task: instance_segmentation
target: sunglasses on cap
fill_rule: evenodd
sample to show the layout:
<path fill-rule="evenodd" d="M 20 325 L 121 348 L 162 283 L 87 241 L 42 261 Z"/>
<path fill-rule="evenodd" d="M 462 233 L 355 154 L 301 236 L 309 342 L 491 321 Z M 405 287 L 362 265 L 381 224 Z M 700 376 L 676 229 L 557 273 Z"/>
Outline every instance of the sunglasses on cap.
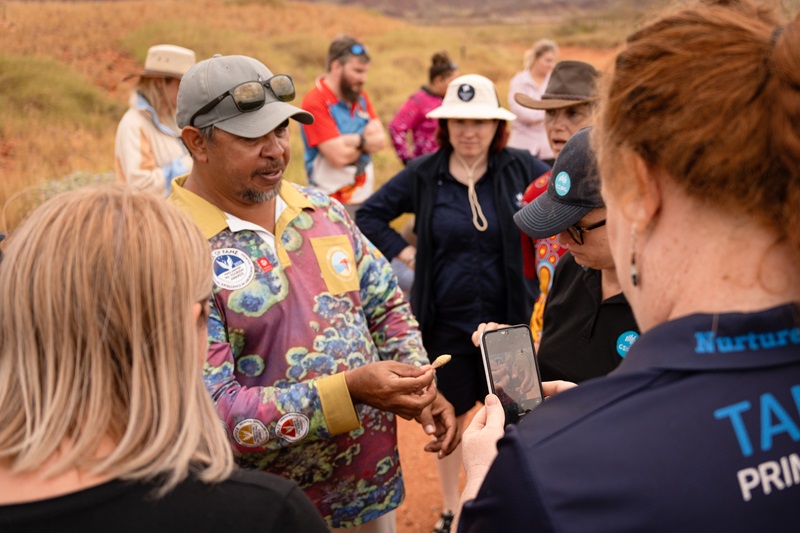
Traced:
<path fill-rule="evenodd" d="M 215 98 L 196 112 L 190 119 L 189 123 L 192 127 L 196 118 L 209 112 L 227 97 L 231 96 L 238 110 L 243 113 L 255 111 L 263 107 L 266 102 L 266 89 L 269 89 L 278 101 L 285 102 L 293 101 L 296 94 L 292 78 L 285 74 L 277 74 L 265 81 L 249 81 L 238 85 Z"/>
<path fill-rule="evenodd" d="M 367 50 L 365 46 L 359 43 L 355 43 L 346 48 L 339 53 L 333 60 L 338 59 L 348 54 L 356 56 L 363 56 L 367 54 Z"/>
<path fill-rule="evenodd" d="M 573 225 L 566 228 L 566 231 L 576 244 L 580 245 L 584 245 L 584 239 L 583 235 L 591 230 L 596 229 L 605 225 L 607 221 L 604 219 L 588 226 L 579 226 Z"/>

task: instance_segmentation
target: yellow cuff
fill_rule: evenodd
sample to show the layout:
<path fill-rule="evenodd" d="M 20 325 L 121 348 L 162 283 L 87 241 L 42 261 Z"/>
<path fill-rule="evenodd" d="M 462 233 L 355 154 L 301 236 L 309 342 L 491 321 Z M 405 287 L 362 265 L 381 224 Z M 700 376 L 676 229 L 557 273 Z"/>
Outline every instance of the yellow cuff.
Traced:
<path fill-rule="evenodd" d="M 323 412 L 328 430 L 333 435 L 345 433 L 360 428 L 360 421 L 353 405 L 346 382 L 344 372 L 318 379 L 316 383 L 320 398 Z"/>

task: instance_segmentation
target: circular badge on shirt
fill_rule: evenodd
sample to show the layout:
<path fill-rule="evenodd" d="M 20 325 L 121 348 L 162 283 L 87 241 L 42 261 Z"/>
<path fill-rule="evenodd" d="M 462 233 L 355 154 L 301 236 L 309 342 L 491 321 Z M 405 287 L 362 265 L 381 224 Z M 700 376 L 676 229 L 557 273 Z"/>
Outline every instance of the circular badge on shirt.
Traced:
<path fill-rule="evenodd" d="M 471 101 L 475 96 L 475 88 L 468 84 L 463 84 L 459 86 L 457 93 L 458 98 L 462 101 L 467 102 Z"/>
<path fill-rule="evenodd" d="M 247 286 L 254 277 L 254 266 L 249 256 L 244 252 L 235 248 L 222 248 L 212 251 L 213 267 L 213 280 L 216 285 L 224 289 L 231 290 L 236 290 Z"/>
<path fill-rule="evenodd" d="M 347 250 L 341 246 L 332 246 L 327 252 L 327 261 L 334 276 L 344 281 L 349 281 L 355 276 L 355 267 L 353 263 L 353 260 Z"/>
<path fill-rule="evenodd" d="M 280 418 L 277 424 L 276 430 L 276 434 L 283 439 L 289 442 L 295 442 L 304 438 L 308 433 L 310 424 L 308 418 L 304 415 L 300 413 L 289 413 Z"/>
<path fill-rule="evenodd" d="M 569 175 L 566 171 L 562 171 L 556 176 L 555 183 L 555 190 L 558 195 L 563 197 L 568 193 L 571 187 L 571 179 Z"/>
<path fill-rule="evenodd" d="M 630 330 L 621 334 L 618 338 L 616 344 L 617 351 L 621 358 L 625 358 L 627 354 L 631 347 L 638 338 L 640 336 L 636 331 Z"/>
<path fill-rule="evenodd" d="M 242 446 L 253 448 L 263 446 L 269 439 L 269 433 L 266 427 L 260 420 L 254 419 L 245 419 L 238 423 L 233 430 L 233 436 L 235 441 Z"/>

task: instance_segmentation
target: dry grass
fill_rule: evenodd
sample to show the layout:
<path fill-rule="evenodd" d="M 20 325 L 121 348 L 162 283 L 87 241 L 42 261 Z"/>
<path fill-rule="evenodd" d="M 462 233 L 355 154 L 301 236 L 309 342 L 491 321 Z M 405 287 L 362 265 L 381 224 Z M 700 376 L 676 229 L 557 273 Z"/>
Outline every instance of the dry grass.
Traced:
<path fill-rule="evenodd" d="M 18 190 L 75 173 L 104 174 L 113 169 L 113 144 L 116 125 L 124 112 L 133 83 L 122 78 L 140 68 L 148 47 L 157 43 L 174 43 L 194 49 L 200 59 L 216 53 L 250 55 L 260 59 L 275 72 L 291 73 L 302 96 L 324 71 L 327 43 L 338 34 L 346 33 L 358 36 L 369 46 L 373 60 L 367 89 L 385 125 L 408 96 L 424 82 L 431 54 L 447 48 L 464 73 L 478 72 L 494 80 L 505 103 L 509 78 L 520 69 L 523 51 L 538 37 L 557 37 L 561 44 L 581 43 L 580 35 L 570 35 L 556 22 L 531 22 L 513 25 L 423 26 L 392 19 L 367 10 L 278 0 L 143 0 L 116 2 L 0 2 L 0 207 Z M 378 179 L 382 183 L 401 168 L 391 148 L 375 156 Z M 305 182 L 300 135 L 295 126 L 292 141 L 294 160 L 287 177 L 296 182 Z M 587 57 L 587 50 L 567 47 L 562 50 L 562 59 L 582 57 L 602 67 L 610 53 L 602 50 Z M 607 48 L 619 39 L 614 35 L 607 42 L 592 41 L 592 46 Z M 9 214 L 8 223 L 11 228 L 19 218 Z"/>

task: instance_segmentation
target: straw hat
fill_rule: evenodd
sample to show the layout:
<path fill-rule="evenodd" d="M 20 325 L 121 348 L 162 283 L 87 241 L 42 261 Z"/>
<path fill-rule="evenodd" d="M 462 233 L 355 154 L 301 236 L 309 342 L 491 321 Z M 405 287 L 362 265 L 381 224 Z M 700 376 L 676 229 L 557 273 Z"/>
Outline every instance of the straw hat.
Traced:
<path fill-rule="evenodd" d="M 442 105 L 427 113 L 427 118 L 460 119 L 484 119 L 515 120 L 517 116 L 501 106 L 494 84 L 486 77 L 474 73 L 456 78 L 449 83 Z"/>
<path fill-rule="evenodd" d="M 195 52 L 189 49 L 178 46 L 166 44 L 156 45 L 149 48 L 144 67 L 144 70 L 138 73 L 129 75 L 125 79 L 131 78 L 135 76 L 162 77 L 167 77 L 180 79 L 196 61 Z"/>

